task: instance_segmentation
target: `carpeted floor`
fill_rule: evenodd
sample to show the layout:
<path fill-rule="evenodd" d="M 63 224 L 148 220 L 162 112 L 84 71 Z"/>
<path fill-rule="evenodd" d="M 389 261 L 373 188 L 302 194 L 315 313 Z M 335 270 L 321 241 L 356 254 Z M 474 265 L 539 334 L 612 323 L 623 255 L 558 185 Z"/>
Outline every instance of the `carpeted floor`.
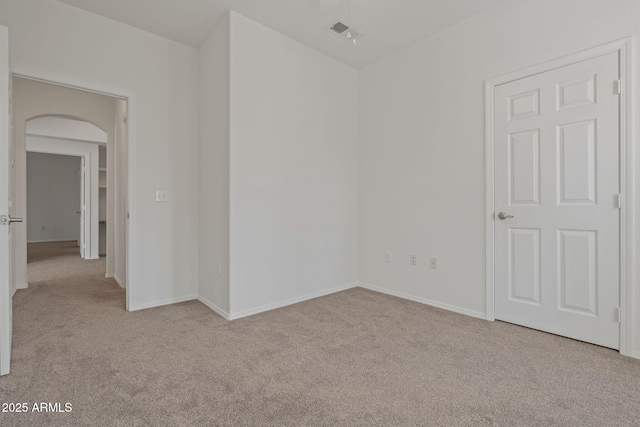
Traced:
<path fill-rule="evenodd" d="M 78 425 L 85 426 L 162 426 L 166 425 L 227 426 L 636 426 L 640 425 L 640 361 L 626 358 L 611 350 L 499 322 L 491 323 L 361 289 L 354 289 L 229 323 L 196 301 L 130 313 L 125 311 L 125 294 L 113 280 L 104 279 L 104 260 L 81 261 L 73 244 L 40 244 L 29 246 L 29 289 L 18 291 L 14 299 L 14 345 L 11 376 L 0 378 L 0 403 L 28 402 L 30 412 L 35 402 L 72 403 L 72 413 L 0 413 L 0 426 Z"/>

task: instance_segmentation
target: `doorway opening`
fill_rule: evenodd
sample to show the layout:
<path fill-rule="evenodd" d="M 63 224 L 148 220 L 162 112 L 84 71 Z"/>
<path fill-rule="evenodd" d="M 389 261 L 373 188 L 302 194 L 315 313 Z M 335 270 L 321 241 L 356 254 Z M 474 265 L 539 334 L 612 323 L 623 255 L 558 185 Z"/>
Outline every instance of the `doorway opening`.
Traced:
<path fill-rule="evenodd" d="M 83 162 L 85 158 L 78 156 L 42 153 L 27 151 L 27 246 L 43 243 L 66 242 L 75 243 L 80 258 L 84 259 L 89 256 L 90 236 L 86 236 L 85 230 L 90 223 L 85 217 Z"/>
<path fill-rule="evenodd" d="M 28 120 L 26 125 L 27 175 L 27 244 L 36 243 L 77 240 L 81 259 L 95 259 L 106 254 L 106 221 L 107 203 L 106 190 L 107 158 L 107 133 L 91 123 L 75 118 L 66 118 L 54 116 L 45 116 Z"/>
<path fill-rule="evenodd" d="M 122 305 L 127 307 L 128 213 L 128 151 L 127 100 L 111 96 L 17 76 L 12 76 L 14 124 L 16 211 L 21 212 L 26 219 L 24 226 L 16 230 L 15 245 L 15 271 L 18 288 L 28 288 L 31 277 L 31 260 L 41 262 L 46 259 L 55 259 L 59 250 L 60 259 L 73 263 L 75 258 L 87 261 L 99 261 L 92 264 L 72 264 L 77 274 L 87 267 L 94 275 L 100 270 L 101 279 L 114 279 L 123 290 Z M 39 268 L 38 281 L 46 280 L 45 269 Z"/>
<path fill-rule="evenodd" d="M 570 327 L 568 322 L 556 322 L 551 326 L 541 323 L 548 318 L 534 313 L 546 310 L 559 316 L 572 315 L 583 323 L 595 319 L 602 319 L 602 325 L 615 330 L 615 342 L 602 344 L 619 350 L 622 355 L 632 356 L 633 322 L 634 258 L 633 225 L 634 209 L 631 103 L 632 83 L 631 39 L 624 39 L 489 80 L 485 83 L 486 109 L 486 224 L 486 319 L 513 321 L 506 305 L 519 303 L 536 323 L 532 325 L 520 320 L 512 322 L 591 342 L 580 334 L 589 329 L 581 325 L 568 332 L 554 326 Z M 571 209 L 583 207 L 605 212 L 611 217 L 611 230 L 580 224 Z M 606 264 L 607 273 L 600 277 L 599 254 L 606 257 L 607 252 L 616 254 L 615 263 Z M 542 226 L 528 220 L 539 221 L 550 208 L 558 211 L 551 219 L 565 221 L 560 224 L 552 223 Z M 599 292 L 599 283 L 613 282 L 617 295 L 611 298 L 611 292 Z M 591 173 L 597 169 L 614 170 L 604 181 Z M 595 152 L 594 144 L 613 142 L 610 148 Z M 519 87 L 548 77 L 549 81 L 541 81 L 540 88 Z M 576 115 L 586 108 L 594 109 L 583 121 Z M 597 191 L 585 197 L 571 192 L 585 189 Z M 530 126 L 522 129 L 511 129 L 518 120 Z M 543 115 L 554 116 L 537 129 L 536 122 L 544 119 Z M 516 172 L 513 163 L 526 164 L 530 158 L 529 169 L 522 167 Z M 597 107 L 608 102 L 612 107 L 603 109 L 601 119 Z M 585 72 L 584 67 L 596 70 L 587 76 L 574 77 Z M 597 130 L 608 130 L 610 135 L 598 137 Z M 515 187 L 518 180 L 532 185 Z M 540 212 L 527 216 L 530 210 L 538 207 Z M 612 167 L 599 164 L 607 158 Z M 589 124 L 598 119 L 598 128 Z M 528 154 L 520 148 L 531 148 Z M 595 84 L 598 75 L 603 80 Z M 532 274 L 523 274 L 527 268 Z"/>

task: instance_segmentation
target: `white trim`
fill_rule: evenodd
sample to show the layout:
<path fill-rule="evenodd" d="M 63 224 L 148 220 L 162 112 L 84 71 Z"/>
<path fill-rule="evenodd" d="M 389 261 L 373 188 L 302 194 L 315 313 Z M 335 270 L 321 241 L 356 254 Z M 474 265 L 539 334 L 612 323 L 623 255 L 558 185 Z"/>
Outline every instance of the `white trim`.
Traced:
<path fill-rule="evenodd" d="M 27 289 L 28 287 L 28 283 L 25 283 L 21 284 L 16 284 L 16 289 Z"/>
<path fill-rule="evenodd" d="M 114 274 L 113 273 L 112 277 L 118 284 L 121 288 L 126 289 L 123 282 L 119 277 L 118 275 Z"/>
<path fill-rule="evenodd" d="M 10 192 L 7 178 L 11 176 L 12 172 L 9 166 L 9 157 L 12 152 L 12 144 L 10 140 L 9 105 L 8 101 L 10 94 L 11 85 L 9 61 L 9 33 L 7 27 L 0 26 L 0 162 L 0 176 L 2 176 L 2 185 L 0 185 L 0 214 L 5 215 L 13 213 L 9 202 Z M 10 371 L 12 336 L 12 322 L 11 311 L 12 297 L 15 287 L 14 278 L 11 273 L 11 254 L 12 246 L 9 240 L 9 228 L 5 226 L 0 226 L 0 273 L 0 375 L 7 375 Z"/>
<path fill-rule="evenodd" d="M 264 312 L 280 308 L 301 302 L 335 293 L 340 292 L 357 287 L 357 282 L 348 284 L 321 291 L 289 299 L 282 301 L 235 313 L 230 313 L 228 319 L 229 320 L 234 320 L 250 316 Z"/>
<path fill-rule="evenodd" d="M 485 315 L 484 313 L 452 305 L 404 293 L 365 283 L 359 283 L 359 287 L 373 291 L 400 298 L 423 304 L 437 308 L 442 309 L 464 315 L 476 318 L 485 319 Z"/>
<path fill-rule="evenodd" d="M 266 305 L 253 309 L 246 310 L 238 313 L 230 314 L 202 296 L 198 296 L 197 299 L 209 308 L 227 320 L 235 320 L 295 304 L 301 302 L 359 287 L 384 294 L 393 296 L 449 311 L 476 318 L 485 319 L 485 314 L 481 312 L 475 311 L 444 303 L 391 290 L 370 284 L 362 283 L 351 283 L 345 285 L 295 298 L 290 299 L 280 302 Z"/>
<path fill-rule="evenodd" d="M 126 225 L 127 240 L 126 245 L 126 277 L 127 288 L 126 297 L 126 310 L 133 311 L 137 304 L 133 301 L 136 272 L 135 253 L 137 248 L 136 207 L 136 157 L 137 101 L 137 96 L 135 92 L 130 90 L 111 86 L 77 76 L 56 74 L 23 66 L 19 64 L 12 64 L 11 75 L 38 81 L 119 98 L 127 101 L 127 130 L 128 134 L 127 173 L 127 203 L 128 221 Z"/>
<path fill-rule="evenodd" d="M 158 301 L 141 304 L 133 307 L 128 308 L 129 311 L 136 311 L 151 308 L 169 305 L 184 302 L 196 300 L 198 299 L 198 295 L 188 295 L 188 296 L 172 298 Z"/>
<path fill-rule="evenodd" d="M 485 83 L 485 167 L 486 173 L 485 182 L 486 196 L 485 219 L 486 259 L 486 320 L 495 320 L 494 302 L 495 290 L 494 251 L 494 182 L 495 178 L 494 147 L 495 132 L 494 127 L 494 90 L 496 86 L 615 52 L 619 52 L 622 89 L 620 96 L 620 181 L 624 203 L 620 219 L 620 294 L 622 310 L 620 333 L 620 354 L 637 357 L 637 353 L 632 353 L 633 343 L 635 308 L 633 303 L 634 293 L 634 243 L 635 229 L 633 221 L 635 209 L 633 181 L 634 170 L 633 147 L 633 69 L 632 46 L 633 38 L 629 37 L 574 54 L 488 80 Z"/>
<path fill-rule="evenodd" d="M 11 63 L 11 75 L 37 81 L 59 86 L 72 88 L 94 93 L 127 100 L 134 92 L 122 88 L 118 88 L 78 76 L 68 74 L 63 75 L 42 70 L 38 70 L 28 67 L 22 66 L 21 64 Z"/>
<path fill-rule="evenodd" d="M 69 137 L 65 138 L 66 137 L 53 136 L 37 134 L 29 133 L 25 133 L 25 137 L 34 137 L 51 139 L 56 140 L 68 141 L 79 142 L 89 144 L 94 144 L 100 147 L 106 147 L 108 144 L 96 141 L 92 141 L 84 139 L 73 138 Z M 99 171 L 106 171 L 106 168 L 99 167 Z"/>
<path fill-rule="evenodd" d="M 635 359 L 640 359 L 640 351 L 634 351 L 631 355 L 630 357 L 637 358 Z"/>
<path fill-rule="evenodd" d="M 485 84 L 485 114 L 486 118 L 485 129 L 485 211 L 485 239 L 486 245 L 485 252 L 486 256 L 485 265 L 485 283 L 486 289 L 485 294 L 486 298 L 485 303 L 485 319 L 489 321 L 495 321 L 494 294 L 494 280 L 495 276 L 494 256 L 495 244 L 494 240 L 495 232 L 494 209 L 495 187 L 495 166 L 494 161 L 495 157 L 494 140 L 495 131 L 494 124 L 494 90 L 495 84 L 488 81 Z"/>
<path fill-rule="evenodd" d="M 112 273 L 106 273 L 105 276 L 105 278 L 111 279 L 115 277 L 114 276 Z"/>
<path fill-rule="evenodd" d="M 496 86 L 508 83 L 552 70 L 588 60 L 629 48 L 633 38 L 628 37 L 569 55 L 529 67 L 487 80 L 486 83 Z M 625 85 L 626 81 L 623 85 L 623 92 Z"/>
<path fill-rule="evenodd" d="M 39 240 L 27 241 L 27 244 L 44 243 L 53 243 L 72 242 L 77 242 L 77 239 L 52 239 L 50 240 Z"/>
<path fill-rule="evenodd" d="M 100 147 L 105 147 L 108 145 L 104 142 L 92 141 L 87 140 L 89 139 L 70 138 L 72 137 L 66 138 L 59 136 L 42 135 L 35 133 L 27 133 L 25 132 L 24 136 L 32 136 L 38 138 L 56 139 L 62 141 L 66 141 L 81 142 L 87 144 L 94 144 Z M 101 171 L 107 168 L 100 168 L 99 170 Z M 38 120 L 37 119 L 31 119 L 28 121 L 34 120 Z"/>
<path fill-rule="evenodd" d="M 231 320 L 228 312 L 219 307 L 215 304 L 207 299 L 201 296 L 198 296 L 197 300 L 225 319 L 227 320 Z"/>
<path fill-rule="evenodd" d="M 620 66 L 619 77 L 622 83 L 620 98 L 620 192 L 623 198 L 623 206 L 620 212 L 620 285 L 621 318 L 620 329 L 620 353 L 631 357 L 634 347 L 633 339 L 635 328 L 633 323 L 635 306 L 634 305 L 634 282 L 635 238 L 636 232 L 634 224 L 635 210 L 634 162 L 633 93 L 634 76 L 633 71 L 633 38 L 629 38 L 619 49 Z"/>
<path fill-rule="evenodd" d="M 134 92 L 127 99 L 127 128 L 128 134 L 127 173 L 127 216 L 125 225 L 127 234 L 126 239 L 126 276 L 125 278 L 127 286 L 126 297 L 126 304 L 128 310 L 134 304 L 132 290 L 135 283 L 136 264 L 135 263 L 135 251 L 137 250 L 136 203 L 136 140 L 137 118 L 137 100 Z"/>

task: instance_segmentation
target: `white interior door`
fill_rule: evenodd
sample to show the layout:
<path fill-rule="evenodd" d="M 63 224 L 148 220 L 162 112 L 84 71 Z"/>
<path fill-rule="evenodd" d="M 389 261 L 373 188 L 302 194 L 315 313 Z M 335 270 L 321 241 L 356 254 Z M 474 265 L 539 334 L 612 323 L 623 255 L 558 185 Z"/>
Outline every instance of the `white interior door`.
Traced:
<path fill-rule="evenodd" d="M 11 122 L 10 118 L 11 104 L 10 76 L 8 50 L 8 31 L 6 27 L 0 26 L 0 375 L 8 375 L 10 368 L 12 332 L 12 298 L 14 285 L 11 232 L 11 211 L 13 195 L 13 153 L 11 139 Z"/>
<path fill-rule="evenodd" d="M 618 52 L 567 66 L 495 87 L 495 318 L 501 320 L 617 349 L 620 341 L 618 315 L 620 287 L 619 220 L 619 97 L 618 93 L 619 63 Z"/>

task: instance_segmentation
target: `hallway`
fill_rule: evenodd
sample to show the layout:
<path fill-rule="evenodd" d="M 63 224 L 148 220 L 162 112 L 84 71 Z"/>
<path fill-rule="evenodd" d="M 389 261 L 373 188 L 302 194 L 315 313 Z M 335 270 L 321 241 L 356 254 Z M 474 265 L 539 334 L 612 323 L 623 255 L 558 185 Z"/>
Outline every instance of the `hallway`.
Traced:
<path fill-rule="evenodd" d="M 49 306 L 45 311 L 51 312 L 51 306 L 64 300 L 64 304 L 76 307 L 90 305 L 97 302 L 107 303 L 115 308 L 125 310 L 125 290 L 119 287 L 115 280 L 105 278 L 105 257 L 94 260 L 84 260 L 80 258 L 78 245 L 73 241 L 68 242 L 34 243 L 28 244 L 27 264 L 29 292 L 17 292 L 14 301 L 14 315 L 18 316 L 20 305 L 26 303 L 35 308 L 33 304 Z"/>

